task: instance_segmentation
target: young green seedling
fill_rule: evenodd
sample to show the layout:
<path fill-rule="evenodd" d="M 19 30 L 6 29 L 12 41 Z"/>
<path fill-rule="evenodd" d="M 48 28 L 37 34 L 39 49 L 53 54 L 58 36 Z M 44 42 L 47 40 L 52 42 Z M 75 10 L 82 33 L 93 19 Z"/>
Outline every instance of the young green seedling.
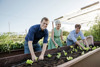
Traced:
<path fill-rule="evenodd" d="M 26 62 L 28 64 L 32 65 L 33 61 L 28 59 Z"/>
<path fill-rule="evenodd" d="M 68 53 L 63 50 L 64 55 L 66 56 L 67 54 Z"/>
<path fill-rule="evenodd" d="M 71 55 L 73 52 L 74 51 L 71 51 Z"/>
<path fill-rule="evenodd" d="M 59 59 L 61 57 L 61 53 L 56 53 L 59 55 L 55 56 Z"/>
<path fill-rule="evenodd" d="M 79 49 L 78 45 L 77 48 L 78 49 Z"/>
<path fill-rule="evenodd" d="M 92 46 L 89 47 L 92 48 Z"/>
<path fill-rule="evenodd" d="M 96 48 L 95 45 L 92 49 L 93 50 L 97 49 Z"/>
<path fill-rule="evenodd" d="M 75 52 L 77 52 L 77 49 L 75 49 Z"/>
<path fill-rule="evenodd" d="M 59 55 L 55 56 L 59 59 L 61 56 L 62 55 Z"/>
<path fill-rule="evenodd" d="M 96 47 L 99 48 L 99 46 Z"/>
<path fill-rule="evenodd" d="M 72 51 L 76 50 L 74 49 L 74 47 Z"/>
<path fill-rule="evenodd" d="M 72 60 L 73 58 L 74 57 L 69 57 L 71 56 L 65 58 L 68 60 Z"/>
<path fill-rule="evenodd" d="M 81 50 L 82 50 L 81 46 L 80 49 Z"/>
<path fill-rule="evenodd" d="M 56 53 L 59 55 L 61 55 L 61 53 Z"/>
<path fill-rule="evenodd" d="M 38 57 L 36 57 L 36 61 L 38 61 Z"/>
<path fill-rule="evenodd" d="M 84 49 L 87 51 L 90 49 L 88 47 Z"/>
<path fill-rule="evenodd" d="M 73 48 L 73 46 L 70 46 L 70 48 Z"/>
<path fill-rule="evenodd" d="M 50 54 L 47 55 L 49 58 L 53 56 Z"/>
<path fill-rule="evenodd" d="M 84 50 L 81 54 L 83 55 L 84 54 Z"/>
<path fill-rule="evenodd" d="M 63 53 L 65 53 L 65 50 L 63 50 Z"/>

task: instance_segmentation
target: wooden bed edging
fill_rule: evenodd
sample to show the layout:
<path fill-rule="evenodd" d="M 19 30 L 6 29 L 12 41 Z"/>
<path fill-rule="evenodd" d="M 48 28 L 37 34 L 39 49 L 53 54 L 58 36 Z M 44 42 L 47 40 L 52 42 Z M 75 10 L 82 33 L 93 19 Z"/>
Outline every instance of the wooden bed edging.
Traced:
<path fill-rule="evenodd" d="M 92 55 L 97 55 L 98 54 L 99 56 L 97 61 L 99 60 L 99 62 L 100 62 L 100 58 L 99 57 L 100 57 L 100 48 L 98 48 L 94 50 L 89 52 L 70 61 L 62 64 L 63 64 L 59 65 L 57 67 L 90 67 L 91 66 L 91 64 L 89 64 L 88 62 L 85 62 L 86 63 L 86 65 L 82 65 L 81 63 L 80 66 L 79 65 L 74 65 L 81 62 L 83 60 L 85 61 L 86 58 L 89 58 L 90 56 L 92 56 Z M 96 64 L 96 63 L 93 64 L 94 66 L 91 67 L 98 67 L 98 66 L 100 67 L 100 63 L 99 64 Z M 97 52 L 99 52 L 99 54 Z M 95 63 L 96 61 L 94 61 Z M 94 57 L 97 58 L 97 57 Z M 97 54 L 96 53 L 97 53 Z M 94 58 L 93 59 L 94 59 Z M 88 65 L 87 64 L 88 64 Z M 97 66 L 96 66 L 97 65 Z"/>

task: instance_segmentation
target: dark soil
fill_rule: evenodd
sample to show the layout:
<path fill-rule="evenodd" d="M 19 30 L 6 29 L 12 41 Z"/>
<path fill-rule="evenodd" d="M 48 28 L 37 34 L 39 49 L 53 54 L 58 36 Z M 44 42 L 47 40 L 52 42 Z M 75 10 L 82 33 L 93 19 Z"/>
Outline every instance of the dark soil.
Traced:
<path fill-rule="evenodd" d="M 44 59 L 45 60 L 40 60 L 36 62 L 35 62 L 31 65 L 25 63 L 25 61 L 21 63 L 15 65 L 12 67 L 54 67 L 58 65 L 62 64 L 69 61 L 70 60 L 68 60 L 65 58 L 70 56 L 74 58 L 78 58 L 76 57 L 83 55 L 81 53 L 84 51 L 84 53 L 86 53 L 92 50 L 93 49 L 87 50 L 89 51 L 84 50 L 81 50 L 78 48 L 77 47 L 79 46 L 75 46 L 73 47 L 78 49 L 76 50 L 79 50 L 77 52 L 73 51 L 73 53 L 70 52 L 74 49 L 69 47 L 67 47 L 71 49 L 65 50 L 67 52 L 67 56 L 64 55 L 63 51 L 62 51 L 57 50 L 59 51 L 55 54 L 52 54 L 52 57 L 50 58 L 49 59 L 46 55 Z M 58 52 L 62 53 L 61 54 L 61 57 L 59 59 L 56 57 Z M 93 46 L 92 45 L 92 47 L 93 47 Z"/>
<path fill-rule="evenodd" d="M 0 58 L 11 56 L 12 56 L 20 54 L 24 54 L 24 49 L 16 49 L 18 50 L 13 50 L 10 52 L 0 52 Z"/>

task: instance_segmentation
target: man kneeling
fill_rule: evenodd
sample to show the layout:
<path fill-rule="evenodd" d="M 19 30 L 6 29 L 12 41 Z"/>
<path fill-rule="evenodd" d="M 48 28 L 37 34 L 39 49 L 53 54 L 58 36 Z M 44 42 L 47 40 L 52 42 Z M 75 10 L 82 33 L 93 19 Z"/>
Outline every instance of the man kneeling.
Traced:
<path fill-rule="evenodd" d="M 81 29 L 81 25 L 80 24 L 76 24 L 75 26 L 75 30 L 71 31 L 69 35 L 68 36 L 66 42 L 67 40 L 67 46 L 74 45 L 72 44 L 77 44 L 78 45 L 84 49 L 86 48 L 80 44 L 77 40 L 78 37 L 80 36 L 83 41 L 83 42 L 89 49 L 89 45 L 87 41 L 87 37 L 86 39 L 83 34 L 80 30 Z"/>
<path fill-rule="evenodd" d="M 40 39 L 44 37 L 43 44 L 43 48 L 40 56 L 39 57 L 40 60 L 43 60 L 44 58 L 44 54 L 46 50 L 47 44 L 48 40 L 47 42 L 48 38 L 48 30 L 46 29 L 49 23 L 49 22 L 48 18 L 44 17 L 44 19 L 43 17 L 40 23 L 40 24 L 35 25 L 31 27 L 30 28 L 27 35 L 26 35 L 25 39 L 24 52 L 26 54 L 31 53 L 31 57 L 33 61 L 37 59 L 36 55 L 35 55 L 34 51 L 41 51 L 41 47 L 38 42 Z"/>

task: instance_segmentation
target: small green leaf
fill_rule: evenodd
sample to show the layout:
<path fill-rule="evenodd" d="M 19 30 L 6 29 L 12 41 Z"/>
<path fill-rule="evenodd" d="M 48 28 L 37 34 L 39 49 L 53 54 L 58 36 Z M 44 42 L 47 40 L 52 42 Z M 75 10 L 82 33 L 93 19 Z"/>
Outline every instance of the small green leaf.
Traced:
<path fill-rule="evenodd" d="M 61 57 L 61 53 L 56 53 L 59 55 L 55 56 L 59 59 Z"/>
<path fill-rule="evenodd" d="M 50 54 L 47 55 L 49 58 L 53 56 Z"/>
<path fill-rule="evenodd" d="M 92 49 L 93 50 L 97 49 L 96 48 L 95 45 Z"/>
<path fill-rule="evenodd" d="M 73 46 L 70 46 L 70 48 L 73 48 Z"/>
<path fill-rule="evenodd" d="M 81 50 L 82 50 L 81 46 L 80 49 Z"/>
<path fill-rule="evenodd" d="M 89 47 L 92 48 L 92 46 Z"/>
<path fill-rule="evenodd" d="M 72 51 L 76 50 L 74 49 L 74 47 Z"/>
<path fill-rule="evenodd" d="M 69 57 L 71 56 L 65 58 L 68 60 L 72 60 L 73 58 L 74 57 Z"/>
<path fill-rule="evenodd" d="M 81 54 L 83 55 L 84 54 L 84 50 Z"/>
<path fill-rule="evenodd" d="M 65 53 L 65 50 L 62 51 Z"/>
<path fill-rule="evenodd" d="M 77 49 L 75 49 L 75 52 L 77 52 Z"/>
<path fill-rule="evenodd" d="M 28 59 L 26 62 L 28 64 L 32 65 L 33 61 Z"/>
<path fill-rule="evenodd" d="M 73 52 L 74 51 L 71 51 L 71 55 Z"/>
<path fill-rule="evenodd" d="M 78 49 L 79 49 L 78 45 L 77 48 Z"/>
<path fill-rule="evenodd" d="M 67 52 L 63 54 L 66 56 L 67 54 Z"/>
<path fill-rule="evenodd" d="M 64 55 L 66 56 L 67 54 L 68 53 L 63 50 Z"/>

